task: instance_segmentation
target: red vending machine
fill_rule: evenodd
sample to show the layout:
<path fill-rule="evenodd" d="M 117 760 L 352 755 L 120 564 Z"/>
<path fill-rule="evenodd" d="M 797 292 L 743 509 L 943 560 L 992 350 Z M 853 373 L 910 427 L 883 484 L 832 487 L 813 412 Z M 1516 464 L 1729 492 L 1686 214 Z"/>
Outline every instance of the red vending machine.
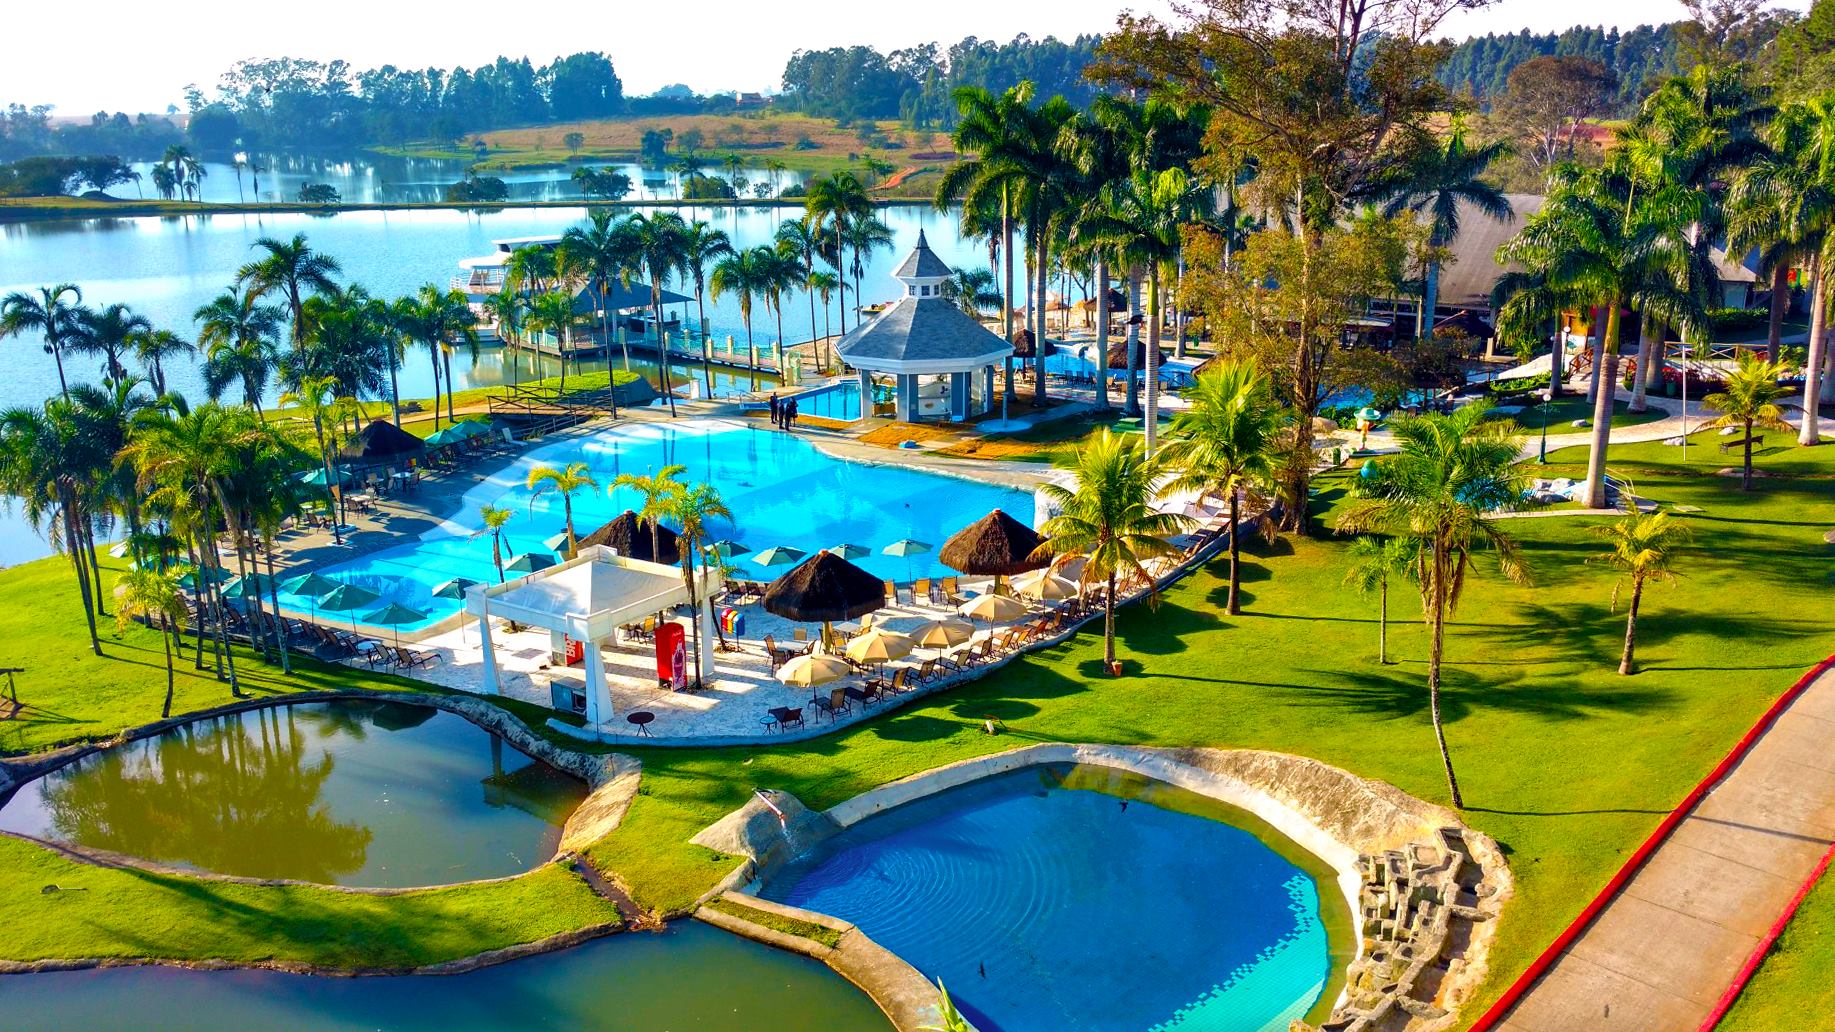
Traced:
<path fill-rule="evenodd" d="M 660 687 L 678 691 L 686 686 L 686 673 L 685 628 L 679 623 L 668 622 L 657 625 L 654 638 L 657 675 Z"/>

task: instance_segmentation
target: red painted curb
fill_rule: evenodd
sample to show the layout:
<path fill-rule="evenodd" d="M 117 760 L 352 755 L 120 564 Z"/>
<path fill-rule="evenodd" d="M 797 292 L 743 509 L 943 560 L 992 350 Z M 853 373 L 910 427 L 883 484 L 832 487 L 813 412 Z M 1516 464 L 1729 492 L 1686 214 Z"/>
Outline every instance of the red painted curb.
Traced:
<path fill-rule="evenodd" d="M 1714 1008 L 1699 1026 L 1697 1032 L 1711 1032 L 1724 1018 L 1762 963 L 1776 941 L 1793 918 L 1807 896 L 1835 860 L 1835 845 L 1832 845 L 1755 948 L 1740 969 L 1733 982 L 1716 1003 Z"/>
<path fill-rule="evenodd" d="M 1479 1018 L 1468 1028 L 1468 1032 L 1488 1032 L 1510 1012 L 1528 990 L 1598 916 L 1714 786 L 1718 784 L 1744 757 L 1781 714 L 1818 678 L 1835 667 L 1835 655 L 1814 666 L 1777 699 L 1710 773 L 1698 783 L 1645 840 L 1582 911 Z"/>

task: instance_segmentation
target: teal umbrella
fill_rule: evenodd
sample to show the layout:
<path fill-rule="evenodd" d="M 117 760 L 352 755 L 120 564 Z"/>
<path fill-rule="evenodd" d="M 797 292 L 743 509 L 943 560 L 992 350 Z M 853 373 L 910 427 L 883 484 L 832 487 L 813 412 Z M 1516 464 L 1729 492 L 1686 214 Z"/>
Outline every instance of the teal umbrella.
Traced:
<path fill-rule="evenodd" d="M 825 550 L 841 558 L 850 560 L 863 557 L 870 554 L 870 550 L 862 546 L 844 543 Z"/>
<path fill-rule="evenodd" d="M 793 564 L 802 560 L 808 554 L 802 550 L 786 546 L 774 546 L 758 553 L 752 557 L 752 561 L 764 567 Z"/>
<path fill-rule="evenodd" d="M 454 425 L 453 429 L 462 433 L 465 438 L 473 438 L 483 435 L 487 435 L 493 432 L 492 426 L 486 422 L 480 421 L 465 421 Z"/>
<path fill-rule="evenodd" d="M 265 596 L 273 585 L 273 580 L 269 575 L 258 573 L 237 577 L 225 583 L 221 590 L 225 595 L 243 598 Z"/>
<path fill-rule="evenodd" d="M 456 426 L 450 426 L 436 431 L 424 438 L 425 444 L 431 447 L 443 447 L 463 441 L 468 436 L 459 431 Z"/>
<path fill-rule="evenodd" d="M 363 618 L 364 622 L 373 626 L 389 626 L 394 630 L 396 647 L 400 646 L 399 625 L 419 623 L 427 619 L 428 613 L 392 602 L 382 608 L 367 614 Z"/>
<path fill-rule="evenodd" d="M 551 536 L 543 540 L 543 545 L 551 551 L 558 553 L 566 547 L 567 541 L 567 535 L 564 529 L 562 532 Z"/>
<path fill-rule="evenodd" d="M 907 562 L 907 580 L 913 580 L 910 559 L 913 555 L 931 552 L 933 547 L 931 544 L 913 539 L 906 538 L 895 542 L 882 550 L 883 554 L 891 556 L 905 558 Z"/>
<path fill-rule="evenodd" d="M 432 597 L 446 599 L 463 599 L 467 591 L 472 587 L 480 585 L 482 582 L 463 577 L 455 577 L 435 586 L 432 591 Z"/>
<path fill-rule="evenodd" d="M 230 576 L 219 568 L 210 568 L 204 571 L 194 568 L 178 578 L 177 583 L 182 588 L 195 591 L 204 583 L 220 584 Z"/>
<path fill-rule="evenodd" d="M 338 582 L 317 573 L 308 573 L 283 580 L 279 583 L 280 590 L 288 594 L 306 598 L 309 603 L 309 618 L 316 619 L 316 607 L 318 598 L 340 587 Z"/>
<path fill-rule="evenodd" d="M 317 605 L 331 612 L 346 612 L 351 614 L 352 630 L 356 630 L 355 610 L 368 605 L 380 598 L 379 594 L 361 586 L 352 584 L 341 584 L 333 590 L 318 598 Z"/>
<path fill-rule="evenodd" d="M 739 543 L 723 539 L 704 546 L 707 551 L 724 559 L 729 559 L 746 553 L 750 550 Z"/>
<path fill-rule="evenodd" d="M 295 479 L 306 486 L 323 487 L 329 485 L 325 469 L 321 467 L 301 474 L 296 474 Z M 335 467 L 332 475 L 336 477 L 339 484 L 350 478 L 351 471 L 346 467 Z"/>
<path fill-rule="evenodd" d="M 505 566 L 506 570 L 521 573 L 533 573 L 557 565 L 559 561 L 554 556 L 542 553 L 528 552 L 515 557 Z"/>

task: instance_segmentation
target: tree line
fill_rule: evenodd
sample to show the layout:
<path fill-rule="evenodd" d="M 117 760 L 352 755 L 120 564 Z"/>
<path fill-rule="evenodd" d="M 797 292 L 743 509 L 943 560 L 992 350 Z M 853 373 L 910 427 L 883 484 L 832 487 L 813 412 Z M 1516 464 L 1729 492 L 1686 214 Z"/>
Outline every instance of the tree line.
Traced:
<path fill-rule="evenodd" d="M 1051 37 L 1034 40 L 1023 34 L 1004 44 L 969 36 L 945 49 L 932 42 L 883 54 L 869 46 L 836 47 L 818 51 L 798 51 L 786 62 L 778 104 L 787 109 L 845 121 L 864 119 L 897 119 L 917 129 L 954 127 L 956 119 L 955 91 L 968 85 L 998 92 L 1028 81 L 1042 94 L 1064 96 L 1079 106 L 1087 106 L 1097 93 L 1097 86 L 1084 77 L 1084 70 L 1094 56 L 1099 37 L 1082 35 L 1068 42 Z"/>

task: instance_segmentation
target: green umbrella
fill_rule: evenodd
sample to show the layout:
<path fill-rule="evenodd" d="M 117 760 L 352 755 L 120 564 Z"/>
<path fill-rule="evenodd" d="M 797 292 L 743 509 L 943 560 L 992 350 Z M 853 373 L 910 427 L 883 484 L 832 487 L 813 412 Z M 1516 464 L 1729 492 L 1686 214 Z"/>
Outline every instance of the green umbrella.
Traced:
<path fill-rule="evenodd" d="M 396 647 L 400 646 L 399 626 L 403 624 L 418 623 L 427 619 L 428 613 L 392 602 L 382 608 L 364 616 L 364 622 L 373 626 L 389 626 L 394 630 Z"/>
<path fill-rule="evenodd" d="M 543 540 L 543 545 L 551 551 L 558 553 L 562 551 L 566 546 L 567 542 L 567 535 L 564 529 L 562 532 L 551 536 Z"/>
<path fill-rule="evenodd" d="M 430 434 L 424 439 L 426 444 L 431 447 L 442 447 L 463 441 L 467 435 L 459 431 L 456 425 L 438 430 Z"/>
<path fill-rule="evenodd" d="M 309 618 L 315 619 L 317 599 L 339 587 L 340 583 L 314 572 L 289 578 L 278 583 L 280 590 L 297 597 L 306 597 L 309 603 Z"/>
<path fill-rule="evenodd" d="M 747 553 L 749 549 L 734 541 L 724 539 L 707 544 L 704 548 L 709 552 L 723 558 L 729 559 Z"/>
<path fill-rule="evenodd" d="M 340 584 L 338 587 L 319 598 L 317 604 L 332 612 L 347 612 L 351 614 L 352 630 L 356 630 L 355 610 L 368 605 L 380 598 L 379 594 L 361 586 L 352 584 Z"/>
<path fill-rule="evenodd" d="M 178 578 L 177 583 L 181 588 L 196 591 L 203 582 L 221 583 L 229 577 L 227 573 L 220 569 L 212 567 L 206 570 L 192 569 Z"/>
<path fill-rule="evenodd" d="M 531 573 L 557 565 L 559 561 L 554 556 L 542 553 L 528 552 L 515 557 L 505 566 L 506 570 L 521 573 Z"/>
<path fill-rule="evenodd" d="M 301 474 L 296 474 L 295 479 L 308 486 L 319 487 L 327 487 L 328 481 L 325 468 L 321 467 Z M 350 471 L 347 467 L 335 467 L 332 475 L 336 477 L 340 484 L 349 479 Z"/>
<path fill-rule="evenodd" d="M 268 593 L 273 581 L 269 575 L 258 573 L 237 577 L 225 583 L 221 590 L 225 595 L 244 598 L 251 597 L 260 597 Z"/>
<path fill-rule="evenodd" d="M 454 429 L 462 433 L 466 439 L 494 433 L 493 427 L 488 423 L 483 421 L 465 421 L 454 425 Z"/>
<path fill-rule="evenodd" d="M 752 557 L 752 561 L 767 568 L 779 565 L 793 564 L 802 560 L 808 554 L 802 550 L 786 546 L 774 546 L 758 553 Z"/>
<path fill-rule="evenodd" d="M 467 591 L 472 587 L 480 585 L 482 582 L 463 577 L 455 577 L 434 587 L 432 591 L 432 597 L 446 599 L 463 599 Z"/>
<path fill-rule="evenodd" d="M 883 554 L 907 559 L 907 580 L 913 579 L 910 560 L 912 556 L 932 551 L 932 544 L 907 538 L 895 542 L 882 550 Z"/>
<path fill-rule="evenodd" d="M 850 560 L 862 557 L 870 554 L 870 550 L 862 546 L 844 543 L 825 550 L 841 558 Z"/>

